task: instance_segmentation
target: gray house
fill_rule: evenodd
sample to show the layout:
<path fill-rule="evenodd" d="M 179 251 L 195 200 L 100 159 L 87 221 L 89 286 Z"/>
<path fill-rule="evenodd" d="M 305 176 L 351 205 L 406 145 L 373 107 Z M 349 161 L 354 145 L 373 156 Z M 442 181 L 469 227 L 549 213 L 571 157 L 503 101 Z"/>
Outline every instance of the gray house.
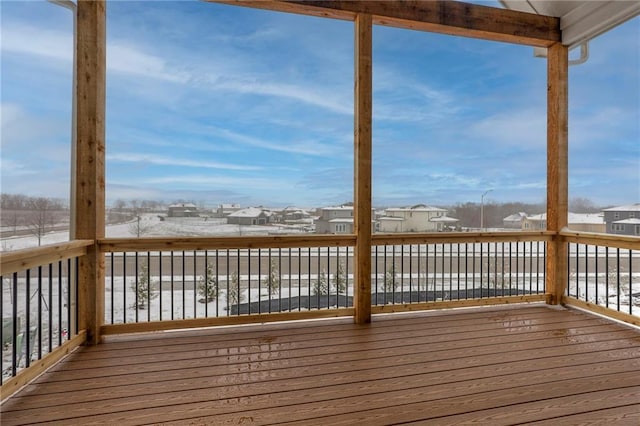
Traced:
<path fill-rule="evenodd" d="M 624 205 L 603 210 L 606 224 L 606 233 L 623 235 L 640 236 L 640 203 L 634 203 L 636 204 Z"/>

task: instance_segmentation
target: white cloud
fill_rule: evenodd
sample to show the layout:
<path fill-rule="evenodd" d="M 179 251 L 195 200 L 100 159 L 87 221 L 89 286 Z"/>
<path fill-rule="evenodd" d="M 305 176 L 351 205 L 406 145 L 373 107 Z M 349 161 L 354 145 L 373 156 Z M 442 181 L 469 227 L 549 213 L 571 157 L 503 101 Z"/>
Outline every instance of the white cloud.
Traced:
<path fill-rule="evenodd" d="M 260 170 L 261 167 L 241 165 L 226 163 L 221 163 L 213 161 L 201 161 L 168 157 L 158 155 L 139 153 L 119 153 L 117 154 L 108 154 L 105 158 L 109 161 L 141 163 L 157 165 L 178 166 L 186 167 L 205 168 L 242 171 L 249 171 Z"/>
<path fill-rule="evenodd" d="M 327 156 L 335 153 L 335 149 L 331 147 L 315 141 L 297 141 L 290 144 L 282 143 L 276 143 L 244 134 L 242 134 L 226 129 L 210 126 L 209 130 L 215 135 L 232 141 L 238 143 L 259 148 L 296 154 L 301 154 L 317 156 Z"/>
<path fill-rule="evenodd" d="M 178 175 L 174 176 L 167 176 L 144 179 L 139 183 L 151 185 L 185 185 L 191 188 L 193 187 L 204 186 L 211 188 L 221 187 L 226 188 L 233 188 L 238 190 L 249 189 L 253 191 L 258 190 L 270 190 L 279 191 L 287 188 L 291 188 L 292 184 L 288 180 L 274 178 L 273 176 L 268 176 L 263 178 L 257 177 L 243 177 L 221 176 L 197 175 Z"/>
<path fill-rule="evenodd" d="M 107 69 L 112 71 L 142 76 L 146 78 L 152 78 L 179 83 L 185 83 L 190 79 L 190 75 L 185 72 L 170 69 L 165 60 L 157 56 L 152 55 L 143 51 L 135 46 L 112 42 L 107 45 Z"/>
<path fill-rule="evenodd" d="M 73 39 L 71 30 L 65 32 L 52 30 L 20 23 L 6 23 L 3 19 L 2 38 L 0 45 L 2 52 L 6 52 L 44 57 L 50 59 L 65 61 L 72 61 L 73 55 Z"/>

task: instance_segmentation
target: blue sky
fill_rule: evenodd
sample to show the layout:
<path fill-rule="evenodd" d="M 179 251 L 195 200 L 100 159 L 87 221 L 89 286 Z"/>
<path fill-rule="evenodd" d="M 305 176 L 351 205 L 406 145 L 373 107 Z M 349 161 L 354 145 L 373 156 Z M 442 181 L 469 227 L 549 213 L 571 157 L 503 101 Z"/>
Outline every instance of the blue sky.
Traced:
<path fill-rule="evenodd" d="M 353 23 L 196 2 L 117 1 L 108 3 L 107 139 L 107 200 L 128 199 L 194 200 L 212 206 L 224 202 L 273 206 L 317 206 L 351 201 L 353 181 Z M 374 27 L 374 201 L 377 206 L 418 204 L 451 205 L 460 202 L 479 202 L 482 193 L 491 188 L 490 201 L 544 202 L 546 191 L 546 60 L 534 58 L 530 47 L 380 27 Z M 46 2 L 1 2 L 2 192 L 68 198 L 72 44 L 71 12 Z M 640 17 L 592 41 L 588 63 L 570 68 L 570 197 L 587 197 L 600 206 L 640 202 Z"/>

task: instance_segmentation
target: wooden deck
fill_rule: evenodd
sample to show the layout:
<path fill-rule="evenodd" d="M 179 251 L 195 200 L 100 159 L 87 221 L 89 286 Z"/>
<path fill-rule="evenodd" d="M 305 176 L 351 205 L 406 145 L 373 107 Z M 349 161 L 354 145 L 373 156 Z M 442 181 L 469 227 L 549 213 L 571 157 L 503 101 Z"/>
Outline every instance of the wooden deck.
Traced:
<path fill-rule="evenodd" d="M 237 424 L 380 425 L 406 423 L 439 424 L 625 424 L 640 425 L 640 331 L 576 311 L 532 305 L 520 307 L 489 308 L 377 316 L 370 326 L 355 326 L 350 318 L 341 319 L 210 329 L 113 338 L 98 347 L 82 348 L 2 405 L 2 426 L 37 423 L 122 425 L 167 423 L 188 425 Z"/>

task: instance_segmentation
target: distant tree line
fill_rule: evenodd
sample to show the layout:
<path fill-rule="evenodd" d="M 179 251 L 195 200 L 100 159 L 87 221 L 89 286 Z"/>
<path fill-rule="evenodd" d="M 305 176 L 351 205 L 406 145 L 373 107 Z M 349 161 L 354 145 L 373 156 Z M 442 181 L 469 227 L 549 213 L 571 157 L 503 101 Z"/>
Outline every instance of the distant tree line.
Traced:
<path fill-rule="evenodd" d="M 116 199 L 113 203 L 111 207 L 112 210 L 118 212 L 123 213 L 125 212 L 137 214 L 141 212 L 150 212 L 162 210 L 166 209 L 166 205 L 165 201 L 151 200 L 131 199 L 131 200 Z"/>
<path fill-rule="evenodd" d="M 536 203 L 526 203 L 516 202 L 498 203 L 490 201 L 484 203 L 484 227 L 489 228 L 503 227 L 503 219 L 515 213 L 523 212 L 532 215 L 540 214 L 546 212 L 546 205 L 544 202 Z M 473 202 L 460 203 L 450 208 L 450 215 L 460 220 L 459 225 L 463 227 L 476 228 L 480 228 L 481 204 Z M 601 212 L 603 208 L 596 205 L 589 199 L 580 197 L 569 199 L 569 211 L 575 213 L 596 213 Z"/>
<path fill-rule="evenodd" d="M 47 233 L 55 229 L 68 227 L 69 213 L 68 208 L 64 200 L 55 198 L 41 197 L 34 197 L 22 194 L 7 194 L 1 193 L 0 197 L 1 223 L 4 231 L 12 235 L 16 235 L 20 233 L 30 234 L 36 237 L 38 242 L 38 246 L 41 245 L 43 236 Z"/>
<path fill-rule="evenodd" d="M 51 210 L 64 210 L 68 208 L 67 204 L 64 200 L 56 198 L 40 197 L 34 197 L 22 194 L 8 194 L 2 193 L 0 196 L 0 208 L 3 210 L 36 210 L 41 208 L 44 206 Z"/>

